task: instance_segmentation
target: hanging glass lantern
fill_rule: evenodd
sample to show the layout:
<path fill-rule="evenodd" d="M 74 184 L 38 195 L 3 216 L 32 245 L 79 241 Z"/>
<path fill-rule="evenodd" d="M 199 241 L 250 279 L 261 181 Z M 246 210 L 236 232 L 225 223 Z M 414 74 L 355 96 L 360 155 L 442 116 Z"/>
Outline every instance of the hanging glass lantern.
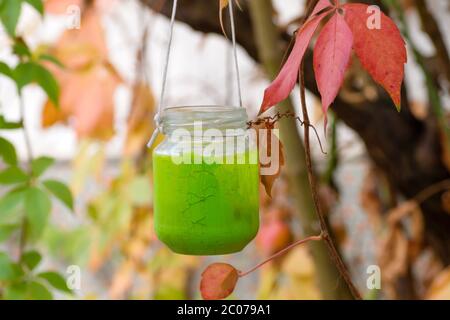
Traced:
<path fill-rule="evenodd" d="M 255 237 L 259 226 L 259 170 L 256 137 L 247 130 L 247 115 L 242 103 L 233 12 L 233 3 L 229 1 L 229 8 L 236 78 L 239 97 L 239 107 L 213 106 L 172 107 L 163 108 L 164 98 L 177 4 L 177 0 L 173 0 L 169 39 L 164 70 L 160 102 L 156 118 L 157 127 L 148 145 L 152 146 L 158 133 L 163 133 L 166 139 L 153 151 L 154 187 L 154 223 L 157 237 L 176 253 L 194 255 L 210 255 L 227 254 L 240 251 Z"/>
<path fill-rule="evenodd" d="M 207 255 L 226 254 L 241 251 L 257 234 L 259 223 L 259 171 L 256 142 L 254 136 L 247 134 L 246 128 L 247 116 L 244 108 L 212 106 L 166 108 L 161 115 L 161 129 L 165 136 L 164 140 L 153 152 L 154 179 L 154 219 L 155 229 L 159 239 L 175 252 L 193 255 Z"/>

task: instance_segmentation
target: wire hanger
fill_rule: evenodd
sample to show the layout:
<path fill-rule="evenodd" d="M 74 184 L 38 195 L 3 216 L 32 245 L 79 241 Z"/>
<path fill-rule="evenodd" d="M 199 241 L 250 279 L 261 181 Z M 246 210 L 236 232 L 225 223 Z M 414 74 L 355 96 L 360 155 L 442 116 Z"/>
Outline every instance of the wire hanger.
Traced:
<path fill-rule="evenodd" d="M 170 23 L 169 38 L 165 59 L 164 64 L 162 86 L 160 96 L 157 112 L 154 119 L 156 127 L 147 145 L 150 149 L 153 145 L 159 133 L 162 132 L 161 128 L 160 119 L 160 115 L 164 108 L 164 103 L 166 91 L 167 79 L 170 57 L 172 46 L 174 28 L 176 15 L 178 4 L 178 0 L 174 0 L 172 10 Z M 229 1 L 229 11 L 231 28 L 232 42 L 234 61 L 238 94 L 239 101 L 239 105 L 242 109 L 243 105 L 241 87 L 240 73 L 237 52 L 236 36 L 235 27 L 234 15 L 233 0 Z"/>

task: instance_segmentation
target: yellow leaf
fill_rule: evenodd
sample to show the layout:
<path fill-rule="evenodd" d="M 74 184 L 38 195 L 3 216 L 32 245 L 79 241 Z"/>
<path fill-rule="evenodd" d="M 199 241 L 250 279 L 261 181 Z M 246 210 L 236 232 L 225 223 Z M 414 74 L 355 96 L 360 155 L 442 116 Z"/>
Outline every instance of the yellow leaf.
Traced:
<path fill-rule="evenodd" d="M 139 152 L 146 147 L 146 144 L 154 129 L 152 118 L 155 106 L 155 100 L 150 88 L 145 83 L 140 83 L 135 86 L 134 90 L 132 106 L 128 122 L 127 136 L 124 148 L 124 153 L 127 155 L 133 155 Z"/>
<path fill-rule="evenodd" d="M 427 299 L 434 300 L 450 300 L 450 267 L 441 272 L 436 278 L 431 285 L 426 296 Z"/>

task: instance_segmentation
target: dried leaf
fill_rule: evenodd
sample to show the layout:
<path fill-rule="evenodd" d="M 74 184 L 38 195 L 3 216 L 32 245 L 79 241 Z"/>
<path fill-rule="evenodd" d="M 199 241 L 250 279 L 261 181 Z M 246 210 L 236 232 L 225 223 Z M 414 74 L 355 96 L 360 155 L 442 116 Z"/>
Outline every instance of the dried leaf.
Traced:
<path fill-rule="evenodd" d="M 233 292 L 236 285 L 239 277 L 238 272 L 234 267 L 228 264 L 224 263 L 215 263 L 208 266 L 204 272 L 202 273 L 202 277 L 200 285 L 200 289 L 203 299 L 208 300 L 212 300 L 223 299 L 229 296 Z"/>
<path fill-rule="evenodd" d="M 271 197 L 272 188 L 275 181 L 277 180 L 281 173 L 281 169 L 285 162 L 284 157 L 283 145 L 279 139 L 273 131 L 275 128 L 275 124 L 269 121 L 265 121 L 263 124 L 256 128 L 258 131 L 258 147 L 259 153 L 267 155 L 267 157 L 272 158 L 272 139 L 279 144 L 278 152 L 279 150 L 278 160 L 279 158 L 279 164 L 278 169 L 275 174 L 271 175 L 260 175 L 260 179 L 265 188 L 267 195 Z M 262 143 L 259 139 L 259 129 L 266 129 L 266 136 L 265 134 L 266 142 Z M 264 165 L 260 165 L 263 167 L 270 167 L 271 163 Z"/>
<path fill-rule="evenodd" d="M 436 278 L 431 285 L 426 295 L 426 299 L 433 300 L 450 300 L 450 267 L 449 267 L 445 269 L 436 277 Z"/>
<path fill-rule="evenodd" d="M 154 128 L 153 121 L 151 121 L 155 106 L 155 100 L 151 90 L 145 83 L 138 83 L 133 90 L 133 100 L 130 115 L 128 121 L 127 136 L 124 148 L 124 153 L 127 155 L 133 155 L 141 151 L 146 144 Z"/>
<path fill-rule="evenodd" d="M 390 230 L 387 236 L 383 240 L 379 250 L 379 264 L 382 271 L 383 286 L 385 287 L 388 294 L 395 296 L 395 289 L 397 280 L 406 274 L 408 267 L 408 241 L 400 227 L 396 226 Z"/>

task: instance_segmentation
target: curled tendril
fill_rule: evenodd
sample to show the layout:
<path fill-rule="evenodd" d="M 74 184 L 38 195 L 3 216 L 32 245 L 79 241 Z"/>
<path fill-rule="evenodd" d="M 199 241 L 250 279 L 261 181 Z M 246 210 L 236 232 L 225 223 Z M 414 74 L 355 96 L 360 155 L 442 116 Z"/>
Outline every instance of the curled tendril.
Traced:
<path fill-rule="evenodd" d="M 288 112 L 282 113 L 278 112 L 272 116 L 270 116 L 259 118 L 255 120 L 247 122 L 248 128 L 251 128 L 265 123 L 266 127 L 273 127 L 274 124 L 280 120 L 284 118 L 292 118 L 296 120 L 300 123 L 302 127 L 305 123 L 300 117 L 296 115 L 292 112 Z M 321 152 L 326 155 L 328 153 L 324 151 L 322 143 L 317 130 L 312 124 L 309 124 L 309 127 L 312 128 L 315 134 L 318 141 Z"/>

